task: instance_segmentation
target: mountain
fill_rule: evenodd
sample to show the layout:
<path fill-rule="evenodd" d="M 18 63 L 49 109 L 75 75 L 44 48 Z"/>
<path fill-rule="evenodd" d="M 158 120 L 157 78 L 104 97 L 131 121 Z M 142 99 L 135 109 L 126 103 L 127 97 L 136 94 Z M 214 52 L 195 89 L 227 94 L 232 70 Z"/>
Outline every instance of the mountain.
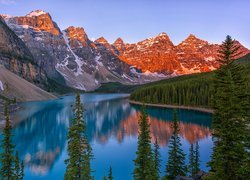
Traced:
<path fill-rule="evenodd" d="M 127 44 L 119 37 L 113 44 L 114 49 L 115 47 L 116 52 L 120 59 L 129 64 L 136 67 L 144 72 L 148 71 L 153 72 L 160 72 L 166 74 L 170 74 L 175 73 L 179 75 L 211 71 L 217 69 L 219 66 L 218 62 L 216 61 L 218 52 L 220 45 L 216 44 L 211 44 L 206 41 L 202 40 L 191 34 L 186 39 L 176 46 L 170 40 L 166 33 L 162 33 L 152 38 L 149 38 L 140 42 L 133 44 Z M 242 45 L 237 41 L 235 41 L 235 45 L 239 46 L 241 52 L 242 52 L 238 58 L 250 53 L 250 51 Z"/>
<path fill-rule="evenodd" d="M 0 67 L 0 95 L 9 99 L 15 99 L 18 101 L 34 101 L 52 99 L 56 98 L 55 96 L 45 91 L 31 83 L 11 72 L 5 68 L 1 66 Z"/>
<path fill-rule="evenodd" d="M 22 77 L 28 81 L 33 83 L 41 87 L 45 87 L 47 84 L 47 79 L 45 74 L 43 71 L 36 63 L 33 56 L 23 41 L 9 28 L 1 17 L 0 18 L 0 40 L 1 38 L 0 45 L 0 64 L 11 71 L 12 72 Z"/>
<path fill-rule="evenodd" d="M 181 68 L 180 64 L 177 60 L 174 43 L 172 43 L 166 33 L 162 33 L 157 36 L 152 38 L 149 38 L 143 41 L 139 42 L 135 44 L 119 44 L 119 41 L 122 42 L 124 41 L 118 40 L 112 45 L 119 51 L 118 55 L 122 60 L 130 65 L 134 66 L 139 69 L 143 72 L 155 72 L 167 74 L 171 74 L 176 70 L 181 70 Z"/>
<path fill-rule="evenodd" d="M 47 74 L 49 78 L 56 80 L 56 81 L 74 88 L 89 91 L 98 88 L 102 83 L 113 82 L 118 82 L 124 84 L 140 84 L 165 78 L 165 76 L 152 75 L 139 73 L 139 71 L 121 60 L 113 51 L 113 46 L 108 43 L 104 38 L 99 38 L 93 43 L 88 37 L 83 28 L 75 27 L 71 26 L 65 30 L 60 30 L 56 23 L 54 22 L 49 14 L 40 10 L 36 10 L 22 17 L 2 16 L 11 29 L 22 39 L 34 57 L 36 62 Z"/>
<path fill-rule="evenodd" d="M 120 37 L 111 45 L 103 36 L 94 41 L 91 41 L 83 28 L 71 26 L 62 31 L 53 20 L 49 13 L 39 10 L 35 10 L 25 16 L 18 17 L 6 15 L 1 15 L 4 19 L 6 23 L 24 43 L 27 53 L 40 68 L 47 75 L 49 79 L 62 85 L 86 91 L 91 91 L 97 89 L 103 83 L 109 83 L 114 82 L 128 85 L 143 84 L 149 82 L 172 77 L 178 75 L 202 72 L 211 71 L 219 67 L 219 65 L 216 60 L 218 50 L 220 46 L 216 44 L 211 44 L 206 41 L 201 40 L 193 35 L 191 35 L 178 45 L 174 45 L 166 33 L 162 33 L 154 37 L 146 39 L 140 42 L 132 44 L 126 43 Z M 244 52 L 241 56 L 250 53 L 250 51 L 236 41 Z"/>

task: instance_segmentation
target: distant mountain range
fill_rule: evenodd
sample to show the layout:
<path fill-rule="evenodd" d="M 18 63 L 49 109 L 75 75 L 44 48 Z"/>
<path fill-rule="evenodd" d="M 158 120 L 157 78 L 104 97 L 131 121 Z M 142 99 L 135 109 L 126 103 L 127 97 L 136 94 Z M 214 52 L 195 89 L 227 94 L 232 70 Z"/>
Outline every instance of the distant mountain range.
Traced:
<path fill-rule="evenodd" d="M 191 35 L 177 46 L 172 43 L 166 33 L 162 33 L 156 36 L 134 44 L 125 43 L 120 37 L 112 44 L 102 37 L 94 41 L 90 40 L 83 28 L 71 26 L 65 30 L 61 30 L 48 13 L 40 10 L 35 10 L 25 16 L 19 17 L 5 15 L 1 15 L 0 40 L 0 63 L 13 72 L 40 86 L 46 86 L 47 82 L 47 78 L 52 79 L 58 83 L 77 89 L 88 91 L 98 88 L 102 83 L 111 82 L 118 82 L 124 84 L 141 84 L 183 74 L 211 71 L 219 67 L 216 60 L 219 44 L 211 44 L 196 37 Z M 241 48 L 242 53 L 240 57 L 250 53 L 250 51 L 237 41 L 235 41 Z M 13 55 L 6 55 L 11 52 Z"/>

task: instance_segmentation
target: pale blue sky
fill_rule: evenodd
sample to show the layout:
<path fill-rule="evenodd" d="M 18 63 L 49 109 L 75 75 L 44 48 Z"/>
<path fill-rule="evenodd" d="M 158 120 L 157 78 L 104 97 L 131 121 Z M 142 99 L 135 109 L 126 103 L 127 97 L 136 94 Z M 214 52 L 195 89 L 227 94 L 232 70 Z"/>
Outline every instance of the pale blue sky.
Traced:
<path fill-rule="evenodd" d="M 227 34 L 238 40 L 247 47 L 250 48 L 250 0 L 0 0 L 0 13 L 15 15 L 24 15 L 33 10 L 40 9 L 44 10 L 50 13 L 53 18 L 58 24 L 60 28 L 64 29 L 70 25 L 84 27 L 90 39 L 91 38 L 97 38 L 103 35 L 109 42 L 113 42 L 117 37 L 121 37 L 127 42 L 136 42 L 156 35 L 165 31 L 176 45 L 186 38 L 189 34 L 193 34 L 200 38 L 208 41 L 212 43 L 219 43 L 224 39 Z"/>

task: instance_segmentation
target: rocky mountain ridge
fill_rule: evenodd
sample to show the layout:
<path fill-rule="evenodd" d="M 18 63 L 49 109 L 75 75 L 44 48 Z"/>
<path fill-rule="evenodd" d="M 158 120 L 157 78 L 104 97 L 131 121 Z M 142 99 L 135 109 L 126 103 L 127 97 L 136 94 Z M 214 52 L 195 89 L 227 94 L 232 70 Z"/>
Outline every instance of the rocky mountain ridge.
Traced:
<path fill-rule="evenodd" d="M 178 45 L 174 45 L 166 33 L 162 33 L 154 37 L 133 44 L 125 43 L 120 37 L 111 45 L 103 36 L 94 41 L 91 41 L 83 28 L 70 26 L 65 30 L 61 30 L 48 13 L 41 10 L 35 10 L 25 16 L 17 17 L 2 15 L 6 23 L 26 45 L 34 58 L 35 61 L 48 76 L 50 78 L 74 88 L 89 91 L 96 89 L 103 83 L 110 82 L 119 82 L 125 84 L 141 84 L 178 75 L 202 72 L 210 71 L 220 67 L 216 60 L 219 47 L 217 44 L 211 44 L 205 41 L 199 39 L 193 35 L 190 36 Z M 238 42 L 243 52 L 242 56 L 250 52 Z"/>
<path fill-rule="evenodd" d="M 87 91 L 95 89 L 101 85 L 101 83 L 112 82 L 119 82 L 125 84 L 137 84 L 144 83 L 165 78 L 165 76 L 157 75 L 150 76 L 147 74 L 142 74 L 137 70 L 126 63 L 120 60 L 118 56 L 112 51 L 113 48 L 103 37 L 93 42 L 89 39 L 83 28 L 74 27 L 72 26 L 63 31 L 59 29 L 56 23 L 52 19 L 50 15 L 46 12 L 37 10 L 30 13 L 22 17 L 2 16 L 8 25 L 26 44 L 34 57 L 34 58 L 39 65 L 47 74 L 50 78 L 58 80 L 62 83 L 66 83 L 68 86 Z"/>

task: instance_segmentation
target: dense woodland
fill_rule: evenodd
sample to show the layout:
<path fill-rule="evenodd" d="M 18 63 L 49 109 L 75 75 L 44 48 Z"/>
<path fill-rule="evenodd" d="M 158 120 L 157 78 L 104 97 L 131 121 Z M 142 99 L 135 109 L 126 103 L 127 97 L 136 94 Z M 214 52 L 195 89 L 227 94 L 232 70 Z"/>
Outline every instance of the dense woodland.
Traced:
<path fill-rule="evenodd" d="M 214 77 L 215 72 L 211 72 L 209 73 L 195 74 L 182 76 L 166 80 L 163 80 L 158 82 L 143 86 L 132 93 L 130 97 L 131 100 L 140 101 L 145 103 L 164 104 L 178 105 L 206 107 L 212 107 L 213 103 L 213 98 L 214 90 L 213 83 L 215 78 Z M 249 84 L 247 88 L 248 88 L 250 92 L 250 54 L 236 61 L 240 64 L 245 68 L 245 73 L 248 79 Z"/>

